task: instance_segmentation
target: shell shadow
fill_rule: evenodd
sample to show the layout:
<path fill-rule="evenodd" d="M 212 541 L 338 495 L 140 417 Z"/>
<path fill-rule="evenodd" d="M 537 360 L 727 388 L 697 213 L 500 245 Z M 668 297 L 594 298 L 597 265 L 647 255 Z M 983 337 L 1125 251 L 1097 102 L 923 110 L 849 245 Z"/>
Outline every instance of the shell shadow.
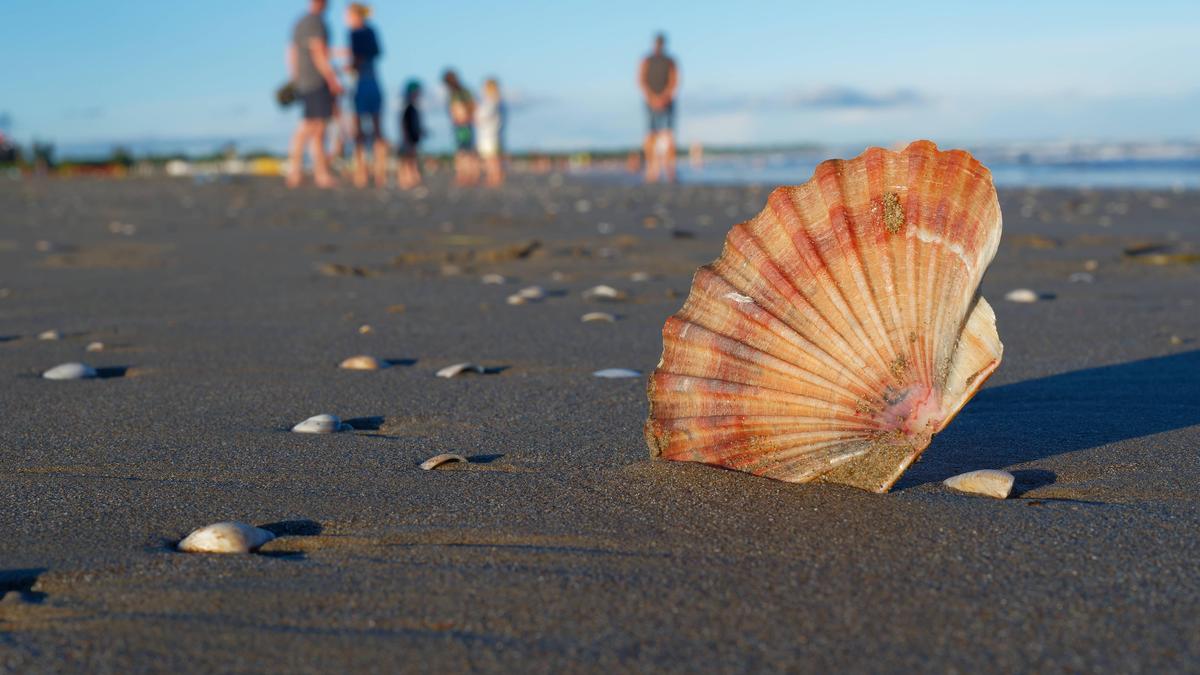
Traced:
<path fill-rule="evenodd" d="M 1200 380 L 1200 349 L 1188 352 L 1075 371 L 989 388 L 980 391 L 896 485 L 896 491 L 944 479 L 967 470 L 1006 467 L 1200 424 L 1200 396 L 1195 383 Z M 1015 471 L 1022 493 L 1055 480 L 1051 471 Z"/>
<path fill-rule="evenodd" d="M 9 593 L 16 592 L 21 600 L 27 603 L 41 603 L 46 597 L 46 593 L 32 590 L 40 575 L 46 572 L 47 568 L 27 568 L 23 569 L 14 569 L 0 570 L 0 598 L 4 598 Z"/>
<path fill-rule="evenodd" d="M 302 561 L 307 559 L 307 554 L 302 550 L 294 549 L 286 547 L 286 540 L 280 541 L 280 537 L 300 537 L 317 536 L 321 534 L 324 528 L 319 522 L 309 519 L 299 519 L 263 524 L 258 527 L 273 533 L 276 537 L 277 547 L 272 547 L 270 542 L 255 553 L 260 556 L 291 561 Z"/>
<path fill-rule="evenodd" d="M 108 367 L 100 367 L 96 368 L 97 373 L 97 377 L 101 379 L 118 378 L 124 377 L 130 368 L 130 366 L 112 366 Z"/>
<path fill-rule="evenodd" d="M 384 358 L 383 361 L 390 367 L 406 367 L 416 365 L 419 359 L 411 358 Z"/>
<path fill-rule="evenodd" d="M 323 533 L 323 527 L 319 522 L 308 519 L 298 519 L 294 520 L 282 521 L 260 525 L 259 527 L 272 533 L 278 537 L 285 536 L 314 536 Z"/>
<path fill-rule="evenodd" d="M 384 416 L 367 416 L 347 419 L 342 421 L 357 431 L 379 431 L 386 420 Z"/>

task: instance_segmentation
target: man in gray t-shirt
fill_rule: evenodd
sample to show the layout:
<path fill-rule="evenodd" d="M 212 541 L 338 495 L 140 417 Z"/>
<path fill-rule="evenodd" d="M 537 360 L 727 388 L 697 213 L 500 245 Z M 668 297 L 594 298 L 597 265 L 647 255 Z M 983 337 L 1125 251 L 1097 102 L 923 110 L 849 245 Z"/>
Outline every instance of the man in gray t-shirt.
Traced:
<path fill-rule="evenodd" d="M 330 60 L 328 33 L 323 16 L 326 6 L 326 0 L 309 0 L 309 11 L 295 25 L 287 54 L 288 67 L 293 85 L 303 106 L 303 118 L 291 141 L 287 182 L 290 187 L 297 187 L 302 179 L 303 157 L 305 145 L 311 146 L 314 179 L 319 187 L 329 187 L 334 184 L 325 150 L 326 125 L 333 115 L 337 95 L 341 94 L 341 88 Z"/>
<path fill-rule="evenodd" d="M 655 39 L 653 52 L 642 60 L 639 70 L 638 83 L 646 103 L 648 115 L 649 127 L 643 146 L 646 167 L 645 178 L 647 182 L 655 182 L 661 172 L 670 182 L 675 180 L 676 148 L 673 134 L 676 92 L 678 84 L 678 69 L 676 63 L 665 51 L 665 34 L 659 33 Z"/>
<path fill-rule="evenodd" d="M 324 78 L 314 62 L 309 42 L 315 40 L 328 46 L 328 32 L 323 17 L 317 13 L 308 13 L 297 22 L 293 31 L 292 42 L 297 54 L 297 59 L 295 81 L 296 90 L 301 93 L 311 92 L 326 85 Z"/>

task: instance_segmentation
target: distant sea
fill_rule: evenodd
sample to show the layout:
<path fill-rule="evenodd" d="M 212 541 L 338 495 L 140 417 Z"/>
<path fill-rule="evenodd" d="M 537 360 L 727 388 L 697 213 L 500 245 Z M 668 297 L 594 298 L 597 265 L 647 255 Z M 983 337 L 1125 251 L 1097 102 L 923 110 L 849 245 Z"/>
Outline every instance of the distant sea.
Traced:
<path fill-rule="evenodd" d="M 1041 143 L 967 148 L 989 168 L 997 185 L 1012 187 L 1121 188 L 1200 190 L 1200 143 L 1126 144 L 1105 144 Z M 760 151 L 741 153 L 709 153 L 701 168 L 693 168 L 683 157 L 680 166 L 680 180 L 687 183 L 780 185 L 801 183 L 810 178 L 817 164 L 830 157 L 850 158 L 860 154 L 862 147 L 803 150 Z"/>

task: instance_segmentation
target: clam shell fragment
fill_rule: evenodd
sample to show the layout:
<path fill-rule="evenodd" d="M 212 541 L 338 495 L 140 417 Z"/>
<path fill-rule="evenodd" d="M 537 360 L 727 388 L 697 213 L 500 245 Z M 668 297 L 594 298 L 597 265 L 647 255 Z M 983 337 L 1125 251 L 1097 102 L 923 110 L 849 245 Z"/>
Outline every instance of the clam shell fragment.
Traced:
<path fill-rule="evenodd" d="M 43 378 L 51 380 L 72 380 L 89 379 L 98 377 L 98 373 L 96 369 L 86 364 L 77 362 L 69 362 L 54 367 L 46 371 L 42 375 Z"/>
<path fill-rule="evenodd" d="M 1018 303 L 1033 303 L 1038 302 L 1039 296 L 1035 291 L 1025 288 L 1010 290 L 1004 297 L 1008 301 Z"/>
<path fill-rule="evenodd" d="M 641 377 L 642 373 L 636 370 L 624 368 L 609 368 L 592 372 L 593 376 L 608 379 L 636 378 Z"/>
<path fill-rule="evenodd" d="M 298 433 L 307 433 L 322 434 L 333 433 L 352 430 L 351 426 L 342 422 L 338 417 L 331 414 L 320 414 L 309 418 L 299 423 L 292 427 L 291 431 Z"/>
<path fill-rule="evenodd" d="M 374 371 L 383 369 L 388 367 L 388 363 L 375 357 L 367 355 L 356 355 L 343 360 L 338 367 L 342 369 L 368 371 Z"/>
<path fill-rule="evenodd" d="M 436 376 L 444 378 L 452 378 L 464 373 L 471 372 L 484 374 L 488 371 L 481 365 L 469 362 L 462 362 L 445 367 L 437 371 Z"/>
<path fill-rule="evenodd" d="M 607 322 L 611 323 L 616 321 L 616 318 L 613 314 L 605 312 L 590 312 L 585 314 L 581 318 L 581 322 Z"/>
<path fill-rule="evenodd" d="M 598 285 L 586 290 L 582 292 L 583 299 L 610 300 L 624 300 L 627 296 L 625 293 L 607 285 Z"/>
<path fill-rule="evenodd" d="M 443 453 L 430 458 L 420 464 L 421 470 L 433 470 L 444 464 L 455 462 L 460 462 L 465 463 L 468 461 L 464 456 L 454 453 Z"/>
<path fill-rule="evenodd" d="M 243 554 L 252 552 L 276 537 L 272 532 L 240 522 L 226 521 L 205 526 L 194 530 L 176 546 L 179 551 L 195 553 Z"/>
<path fill-rule="evenodd" d="M 719 259 L 697 270 L 687 302 L 663 327 L 663 357 L 648 383 L 650 414 L 644 431 L 652 457 L 699 462 L 791 482 L 827 481 L 885 493 L 983 384 L 1000 362 L 1002 351 L 991 306 L 979 294 L 980 281 L 997 249 L 1001 232 L 1000 208 L 989 171 L 965 151 L 939 151 L 932 142 L 918 140 L 899 152 L 871 147 L 856 159 L 823 161 L 806 184 L 774 189 L 763 212 L 731 228 Z"/>
<path fill-rule="evenodd" d="M 943 484 L 952 489 L 962 492 L 983 495 L 1000 499 L 1005 499 L 1010 495 L 1015 480 L 1013 475 L 1007 471 L 997 470 L 977 470 L 954 476 L 945 480 Z"/>

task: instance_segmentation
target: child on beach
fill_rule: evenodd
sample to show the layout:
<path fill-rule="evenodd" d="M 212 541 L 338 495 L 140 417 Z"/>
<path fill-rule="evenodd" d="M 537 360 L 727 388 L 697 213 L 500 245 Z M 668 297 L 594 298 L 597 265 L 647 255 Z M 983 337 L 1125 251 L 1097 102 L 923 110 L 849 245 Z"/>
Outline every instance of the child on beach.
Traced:
<path fill-rule="evenodd" d="M 476 109 L 475 120 L 478 153 L 482 159 L 487 185 L 493 187 L 502 185 L 505 179 L 502 158 L 503 147 L 502 136 L 505 120 L 505 110 L 498 82 L 494 77 L 485 82 L 482 101 Z"/>
<path fill-rule="evenodd" d="M 421 185 L 422 179 L 418 159 L 419 144 L 424 135 L 418 104 L 421 92 L 421 84 L 416 80 L 410 80 L 406 85 L 402 94 L 405 102 L 400 118 L 401 143 L 399 147 L 399 155 L 398 186 L 403 189 L 410 189 Z"/>
<path fill-rule="evenodd" d="M 474 127 L 475 103 L 471 93 L 461 83 L 455 71 L 448 69 L 442 77 L 448 91 L 448 109 L 454 137 L 455 149 L 454 161 L 457 184 L 461 186 L 473 185 L 478 182 L 479 174 L 478 158 L 476 153 Z"/>

